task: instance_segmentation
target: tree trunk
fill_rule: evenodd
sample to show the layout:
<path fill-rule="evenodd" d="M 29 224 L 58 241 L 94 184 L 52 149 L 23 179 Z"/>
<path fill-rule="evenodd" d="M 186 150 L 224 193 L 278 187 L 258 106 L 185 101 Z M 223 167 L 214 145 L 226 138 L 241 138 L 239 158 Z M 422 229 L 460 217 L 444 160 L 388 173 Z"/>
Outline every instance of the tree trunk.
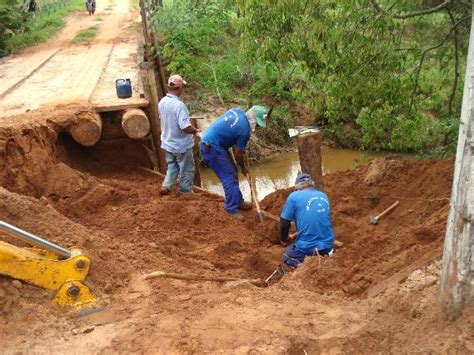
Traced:
<path fill-rule="evenodd" d="M 150 124 L 147 116 L 142 110 L 138 109 L 130 109 L 125 111 L 122 117 L 121 123 L 123 130 L 128 137 L 134 139 L 140 139 L 145 137 L 150 131 Z"/>
<path fill-rule="evenodd" d="M 102 129 L 102 121 L 100 116 L 96 113 L 82 113 L 77 120 L 70 129 L 70 133 L 74 140 L 80 144 L 89 147 L 94 145 L 100 140 Z"/>
<path fill-rule="evenodd" d="M 445 240 L 443 258 L 443 265 L 440 282 L 439 299 L 443 310 L 450 318 L 455 318 L 461 315 L 465 307 L 474 304 L 474 168 L 474 112 L 472 106 L 474 99 L 473 87 L 474 83 L 474 15 L 472 19 L 462 107 L 457 150 L 451 200 L 451 206 L 448 219 Z"/>
<path fill-rule="evenodd" d="M 300 164 L 302 171 L 303 172 L 311 175 L 315 183 L 315 187 L 320 190 L 324 189 L 323 188 L 322 168 L 321 149 L 321 133 L 319 132 L 315 132 L 303 134 L 297 136 L 297 144 L 299 156 Z"/>

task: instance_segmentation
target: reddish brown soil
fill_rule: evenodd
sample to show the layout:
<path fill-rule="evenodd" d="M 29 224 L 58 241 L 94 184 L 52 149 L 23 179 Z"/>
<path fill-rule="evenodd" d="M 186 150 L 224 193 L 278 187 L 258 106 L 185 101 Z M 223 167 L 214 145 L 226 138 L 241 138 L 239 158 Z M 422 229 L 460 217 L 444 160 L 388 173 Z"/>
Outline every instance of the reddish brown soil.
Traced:
<path fill-rule="evenodd" d="M 121 139 L 103 141 L 93 148 L 84 148 L 74 143 L 67 134 L 67 128 L 86 107 L 80 105 L 55 110 L 56 120 L 48 120 L 46 112 L 32 113 L 0 128 L 0 219 L 66 246 L 78 246 L 93 260 L 87 283 L 107 307 L 106 311 L 78 318 L 50 304 L 53 293 L 24 284 L 15 287 L 10 278 L 0 277 L 0 347 L 8 352 L 29 352 L 66 353 L 76 348 L 89 353 L 131 352 L 154 353 L 177 353 L 229 352 L 248 353 L 390 352 L 474 352 L 471 310 L 455 323 L 450 323 L 439 313 L 436 297 L 439 263 L 450 194 L 453 160 L 409 161 L 397 158 L 374 161 L 370 165 L 325 177 L 325 189 L 330 198 L 336 235 L 345 245 L 330 259 L 311 258 L 298 270 L 271 287 L 259 288 L 247 282 L 214 283 L 156 279 L 144 282 L 142 274 L 156 270 L 247 278 L 265 278 L 278 264 L 283 248 L 276 243 L 277 229 L 275 222 L 258 223 L 252 211 L 245 212 L 245 223 L 231 219 L 224 211 L 220 197 L 203 194 L 159 196 L 160 178 L 137 169 L 137 165 L 149 165 L 142 143 Z M 288 191 L 279 191 L 261 201 L 262 207 L 275 214 L 279 214 Z M 368 224 L 368 215 L 379 212 L 398 199 L 401 204 L 375 226 Z M 401 275 L 373 298 L 371 292 L 386 279 Z M 17 243 L 5 235 L 2 240 Z"/>

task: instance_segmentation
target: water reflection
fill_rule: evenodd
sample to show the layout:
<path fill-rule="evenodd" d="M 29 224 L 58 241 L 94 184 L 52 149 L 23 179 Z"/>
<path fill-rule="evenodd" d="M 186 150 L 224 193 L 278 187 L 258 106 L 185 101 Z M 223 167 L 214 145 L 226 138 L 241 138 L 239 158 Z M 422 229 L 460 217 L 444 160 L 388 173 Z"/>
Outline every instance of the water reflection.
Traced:
<path fill-rule="evenodd" d="M 296 175 L 300 168 L 298 155 L 295 151 L 288 153 L 282 153 L 275 157 L 250 168 L 251 174 L 256 183 L 258 199 L 260 200 L 273 191 L 291 186 L 293 186 Z M 353 169 L 358 164 L 364 164 L 374 157 L 379 157 L 382 155 L 344 149 L 337 149 L 326 147 L 322 147 L 322 153 L 323 175 L 329 173 L 341 170 Z M 218 179 L 210 168 L 203 168 L 201 171 L 202 187 L 209 190 L 224 195 L 223 189 Z M 240 187 L 245 199 L 250 201 L 250 189 L 247 181 L 244 176 L 240 174 L 239 177 Z"/>

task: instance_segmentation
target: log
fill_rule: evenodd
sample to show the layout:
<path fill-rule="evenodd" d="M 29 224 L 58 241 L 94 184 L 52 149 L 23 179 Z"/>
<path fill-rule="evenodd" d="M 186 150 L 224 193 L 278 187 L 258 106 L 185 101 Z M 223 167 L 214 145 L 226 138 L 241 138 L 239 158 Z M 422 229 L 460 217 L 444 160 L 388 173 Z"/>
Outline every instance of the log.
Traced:
<path fill-rule="evenodd" d="M 263 285 L 263 281 L 259 279 L 245 279 L 232 277 L 212 276 L 201 275 L 193 274 L 184 274 L 172 273 L 161 271 L 157 271 L 148 274 L 144 276 L 145 281 L 146 280 L 157 278 L 169 278 L 190 281 L 204 281 L 221 282 L 240 281 L 245 282 L 249 282 L 255 285 L 259 286 Z"/>
<path fill-rule="evenodd" d="M 130 109 L 125 111 L 122 117 L 121 122 L 122 128 L 125 133 L 129 138 L 136 139 L 140 139 L 145 137 L 150 131 L 150 123 L 146 114 L 142 110 L 138 109 Z"/>
<path fill-rule="evenodd" d="M 102 122 L 101 118 L 98 113 L 82 112 L 79 117 L 77 121 L 73 124 L 69 131 L 70 134 L 76 142 L 84 146 L 90 147 L 96 144 L 100 140 L 102 129 Z"/>
<path fill-rule="evenodd" d="M 315 187 L 321 191 L 323 188 L 322 167 L 321 148 L 321 143 L 322 139 L 320 131 L 298 135 L 296 139 L 301 167 L 303 173 L 306 173 L 311 175 L 315 183 Z"/>

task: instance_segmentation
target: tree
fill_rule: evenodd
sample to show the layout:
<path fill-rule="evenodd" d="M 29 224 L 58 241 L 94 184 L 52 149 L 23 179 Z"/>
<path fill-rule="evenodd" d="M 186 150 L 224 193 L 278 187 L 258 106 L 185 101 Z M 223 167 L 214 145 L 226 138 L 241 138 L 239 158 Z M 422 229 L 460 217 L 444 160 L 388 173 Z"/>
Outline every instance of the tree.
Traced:
<path fill-rule="evenodd" d="M 471 17 L 463 5 L 444 2 L 429 9 L 415 9 L 419 2 L 407 1 L 384 2 L 368 1 L 307 0 L 301 1 L 239 0 L 243 41 L 249 61 L 261 68 L 273 88 L 305 91 L 323 122 L 329 123 L 335 136 L 342 143 L 347 142 L 346 127 L 354 127 L 361 135 L 356 143 L 380 149 L 415 150 L 436 145 L 452 132 L 452 118 L 460 110 L 460 98 L 455 96 L 461 86 L 458 77 L 460 63 L 459 52 L 466 47 L 467 31 L 466 21 Z M 444 45 L 452 39 L 456 47 L 446 49 Z M 443 71 L 442 77 L 438 73 L 433 82 L 433 70 Z M 444 78 L 452 71 L 453 83 Z M 436 40 L 435 45 L 426 45 L 427 40 Z M 433 111 L 441 119 L 433 121 Z M 425 65 L 432 70 L 424 71 Z M 450 95 L 444 92 L 448 87 Z"/>

